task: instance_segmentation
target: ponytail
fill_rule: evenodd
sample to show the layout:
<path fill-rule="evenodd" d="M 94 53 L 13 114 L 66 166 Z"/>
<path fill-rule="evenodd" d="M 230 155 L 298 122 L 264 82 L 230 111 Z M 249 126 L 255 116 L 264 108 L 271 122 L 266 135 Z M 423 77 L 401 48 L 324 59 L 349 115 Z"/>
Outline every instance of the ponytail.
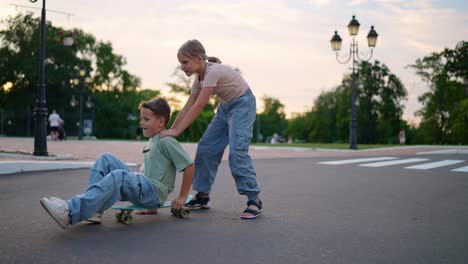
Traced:
<path fill-rule="evenodd" d="M 206 59 L 208 62 L 216 63 L 220 64 L 222 63 L 218 57 L 211 56 L 207 56 Z"/>

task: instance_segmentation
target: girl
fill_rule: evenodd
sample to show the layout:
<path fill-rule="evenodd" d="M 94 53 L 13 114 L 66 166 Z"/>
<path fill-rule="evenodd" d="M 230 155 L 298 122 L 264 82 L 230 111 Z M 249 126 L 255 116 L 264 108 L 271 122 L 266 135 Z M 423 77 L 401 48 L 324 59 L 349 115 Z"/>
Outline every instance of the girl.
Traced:
<path fill-rule="evenodd" d="M 198 192 L 193 200 L 185 206 L 193 208 L 201 208 L 206 209 L 210 207 L 210 199 L 209 195 L 216 176 L 217 170 L 225 149 L 229 144 L 229 165 L 239 193 L 248 197 L 247 207 L 241 215 L 241 219 L 254 219 L 260 215 L 262 208 L 262 202 L 258 196 L 260 189 L 257 183 L 256 176 L 248 151 L 253 132 L 253 126 L 256 114 L 256 100 L 247 83 L 242 77 L 239 72 L 230 67 L 215 62 L 220 62 L 218 58 L 208 57 L 202 44 L 197 40 L 189 40 L 180 47 L 177 56 L 183 70 L 187 76 L 196 75 L 189 98 L 170 129 L 161 132 L 161 137 L 168 136 L 177 137 L 196 119 L 209 100 L 212 93 L 222 99 L 216 114 L 199 142 L 195 160 L 195 171 L 193 189 Z"/>

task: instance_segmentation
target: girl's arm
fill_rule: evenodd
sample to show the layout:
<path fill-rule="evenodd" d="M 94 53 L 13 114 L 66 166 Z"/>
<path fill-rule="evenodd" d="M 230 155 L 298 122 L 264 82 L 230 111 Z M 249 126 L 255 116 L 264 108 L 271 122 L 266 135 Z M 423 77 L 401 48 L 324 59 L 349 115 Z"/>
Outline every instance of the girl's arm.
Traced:
<path fill-rule="evenodd" d="M 171 136 L 176 137 L 182 133 L 198 116 L 205 106 L 209 100 L 211 95 L 214 91 L 215 87 L 206 87 L 202 89 L 195 102 L 179 124 L 177 124 L 174 128 L 160 132 L 160 137 Z"/>
<path fill-rule="evenodd" d="M 194 104 L 196 101 L 199 95 L 199 93 L 194 94 L 192 93 L 191 93 L 184 106 L 177 116 L 174 122 L 171 126 L 171 128 L 176 128 L 179 124 L 185 117 L 187 113 Z"/>

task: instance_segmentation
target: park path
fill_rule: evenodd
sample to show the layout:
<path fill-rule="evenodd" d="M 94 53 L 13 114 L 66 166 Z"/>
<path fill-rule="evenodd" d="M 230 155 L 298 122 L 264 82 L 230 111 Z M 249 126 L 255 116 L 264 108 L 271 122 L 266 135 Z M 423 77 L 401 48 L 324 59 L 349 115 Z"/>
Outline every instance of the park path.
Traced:
<path fill-rule="evenodd" d="M 69 140 L 65 141 L 47 141 L 47 147 L 48 153 L 60 159 L 64 159 L 82 161 L 94 161 L 101 153 L 108 152 L 112 153 L 124 161 L 141 164 L 141 151 L 146 143 L 146 141 L 129 141 L 107 140 Z M 342 157 L 365 156 L 388 155 L 412 155 L 421 152 L 450 149 L 450 147 L 430 146 L 412 146 L 367 150 L 360 150 L 356 151 L 346 150 L 335 150 L 311 149 L 292 147 L 285 145 L 280 147 L 276 146 L 251 146 L 249 153 L 253 159 L 292 158 L 317 157 Z M 19 152 L 32 153 L 34 149 L 34 138 L 8 137 L 0 137 L 0 152 Z M 182 143 L 182 145 L 192 158 L 195 156 L 197 144 L 193 143 Z M 19 156 L 0 154 L 0 160 L 34 159 L 37 157 L 28 157 L 24 155 Z M 223 160 L 227 160 L 228 154 L 228 147 L 223 158 Z"/>

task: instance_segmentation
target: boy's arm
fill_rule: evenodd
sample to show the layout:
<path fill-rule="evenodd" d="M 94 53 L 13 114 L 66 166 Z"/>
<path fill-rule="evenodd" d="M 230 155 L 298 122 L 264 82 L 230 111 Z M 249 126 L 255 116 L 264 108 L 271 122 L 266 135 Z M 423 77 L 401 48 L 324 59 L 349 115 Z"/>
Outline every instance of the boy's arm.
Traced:
<path fill-rule="evenodd" d="M 184 205 L 191 188 L 193 177 L 195 167 L 193 163 L 192 163 L 184 169 L 183 174 L 183 178 L 181 187 L 179 197 L 173 200 L 171 206 L 176 209 L 181 209 Z"/>

